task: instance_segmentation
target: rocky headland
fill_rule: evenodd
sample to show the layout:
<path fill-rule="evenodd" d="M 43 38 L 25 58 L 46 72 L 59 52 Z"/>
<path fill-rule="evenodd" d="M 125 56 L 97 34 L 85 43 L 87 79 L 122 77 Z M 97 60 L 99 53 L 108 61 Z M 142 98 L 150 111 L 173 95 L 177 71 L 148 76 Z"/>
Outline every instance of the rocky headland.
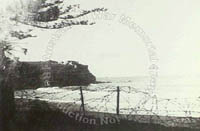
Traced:
<path fill-rule="evenodd" d="M 60 87 L 69 86 L 85 86 L 96 82 L 96 77 L 89 71 L 88 66 L 89 65 L 83 65 L 76 61 L 69 61 L 66 63 L 59 63 L 55 61 L 36 61 L 32 62 L 24 61 L 22 62 L 18 62 L 15 70 L 15 74 L 17 74 L 14 79 L 15 79 L 15 83 L 16 89 L 33 89 L 41 87 L 45 87 L 56 86 Z"/>

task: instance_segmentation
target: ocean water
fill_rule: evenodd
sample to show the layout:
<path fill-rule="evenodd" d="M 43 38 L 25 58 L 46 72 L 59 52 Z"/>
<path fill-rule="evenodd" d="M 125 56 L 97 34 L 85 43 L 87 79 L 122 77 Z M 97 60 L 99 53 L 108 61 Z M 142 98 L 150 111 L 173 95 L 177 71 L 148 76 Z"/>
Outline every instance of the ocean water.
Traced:
<path fill-rule="evenodd" d="M 162 76 L 164 77 L 160 77 L 156 78 L 155 87 L 154 91 L 156 96 L 167 98 L 193 98 L 200 97 L 200 75 L 199 77 L 195 76 Z M 107 81 L 112 83 L 99 84 L 102 86 L 125 86 L 123 87 L 128 86 L 133 87 L 130 89 L 147 90 L 149 89 L 150 82 L 150 78 L 148 77 L 106 77 L 102 78 L 97 78 L 98 81 Z"/>
<path fill-rule="evenodd" d="M 160 77 L 156 79 L 155 87 L 152 92 L 152 90 L 149 86 L 150 81 L 149 77 L 110 77 L 104 78 L 97 78 L 98 81 L 103 81 L 106 83 L 93 84 L 83 87 L 83 92 L 85 107 L 90 111 L 94 111 L 112 113 L 116 113 L 117 97 L 117 86 L 120 90 L 120 113 L 123 114 L 157 115 L 168 116 L 194 117 L 200 117 L 200 84 L 199 77 Z M 16 97 L 23 97 L 31 99 L 39 99 L 48 101 L 65 102 L 72 102 L 76 104 L 81 105 L 80 94 L 80 86 L 69 86 L 60 88 L 58 87 L 47 87 L 49 88 L 42 87 L 38 89 L 34 90 L 16 91 L 15 94 Z"/>

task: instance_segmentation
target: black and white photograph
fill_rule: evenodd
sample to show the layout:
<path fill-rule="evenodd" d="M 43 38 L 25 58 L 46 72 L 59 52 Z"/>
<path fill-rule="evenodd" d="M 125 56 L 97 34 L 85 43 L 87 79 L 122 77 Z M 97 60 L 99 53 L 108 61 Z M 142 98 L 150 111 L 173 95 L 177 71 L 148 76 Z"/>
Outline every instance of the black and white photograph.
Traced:
<path fill-rule="evenodd" d="M 0 131 L 200 131 L 200 19 L 200 0 L 80 0 L 0 0 Z"/>

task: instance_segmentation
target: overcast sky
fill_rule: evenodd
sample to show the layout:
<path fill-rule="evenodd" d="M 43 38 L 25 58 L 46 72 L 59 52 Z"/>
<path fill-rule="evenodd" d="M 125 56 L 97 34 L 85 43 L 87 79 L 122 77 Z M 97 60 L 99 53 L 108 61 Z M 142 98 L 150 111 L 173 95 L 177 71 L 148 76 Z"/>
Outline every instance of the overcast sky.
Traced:
<path fill-rule="evenodd" d="M 61 35 L 59 39 L 56 41 L 51 59 L 60 61 L 75 60 L 81 63 L 89 65 L 89 69 L 97 76 L 125 76 L 148 75 L 149 62 L 147 49 L 144 42 L 142 40 L 134 31 L 125 25 L 122 24 L 118 21 L 121 15 L 125 15 L 131 17 L 132 20 L 143 29 L 153 42 L 156 47 L 157 56 L 159 59 L 158 66 L 159 64 L 159 75 L 188 75 L 193 76 L 200 75 L 200 36 L 199 38 L 200 30 L 200 0 L 120 0 L 77 0 L 72 3 L 81 3 L 80 6 L 88 9 L 98 7 L 103 7 L 107 8 L 109 13 L 117 14 L 113 20 L 96 20 L 96 25 L 84 26 L 75 26 L 70 29 Z M 27 56 L 23 56 L 22 54 L 15 54 L 21 57 L 21 60 L 27 60 L 31 61 L 36 60 L 42 60 L 42 55 L 44 55 L 46 47 L 57 31 L 35 30 L 35 32 L 38 36 L 37 38 L 33 38 L 24 41 L 28 50 Z"/>

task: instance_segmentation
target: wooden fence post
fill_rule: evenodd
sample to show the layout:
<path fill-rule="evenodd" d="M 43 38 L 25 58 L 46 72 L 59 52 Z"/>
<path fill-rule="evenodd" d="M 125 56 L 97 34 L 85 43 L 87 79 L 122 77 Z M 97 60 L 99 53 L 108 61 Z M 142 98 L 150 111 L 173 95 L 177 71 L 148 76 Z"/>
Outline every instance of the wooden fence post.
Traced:
<path fill-rule="evenodd" d="M 81 97 L 81 107 L 84 114 L 85 112 L 84 103 L 84 99 L 82 89 L 81 85 L 80 87 L 80 91 Z"/>
<path fill-rule="evenodd" d="M 119 104 L 120 98 L 120 94 L 119 85 L 117 88 L 117 105 L 116 112 L 118 116 L 119 114 Z"/>

